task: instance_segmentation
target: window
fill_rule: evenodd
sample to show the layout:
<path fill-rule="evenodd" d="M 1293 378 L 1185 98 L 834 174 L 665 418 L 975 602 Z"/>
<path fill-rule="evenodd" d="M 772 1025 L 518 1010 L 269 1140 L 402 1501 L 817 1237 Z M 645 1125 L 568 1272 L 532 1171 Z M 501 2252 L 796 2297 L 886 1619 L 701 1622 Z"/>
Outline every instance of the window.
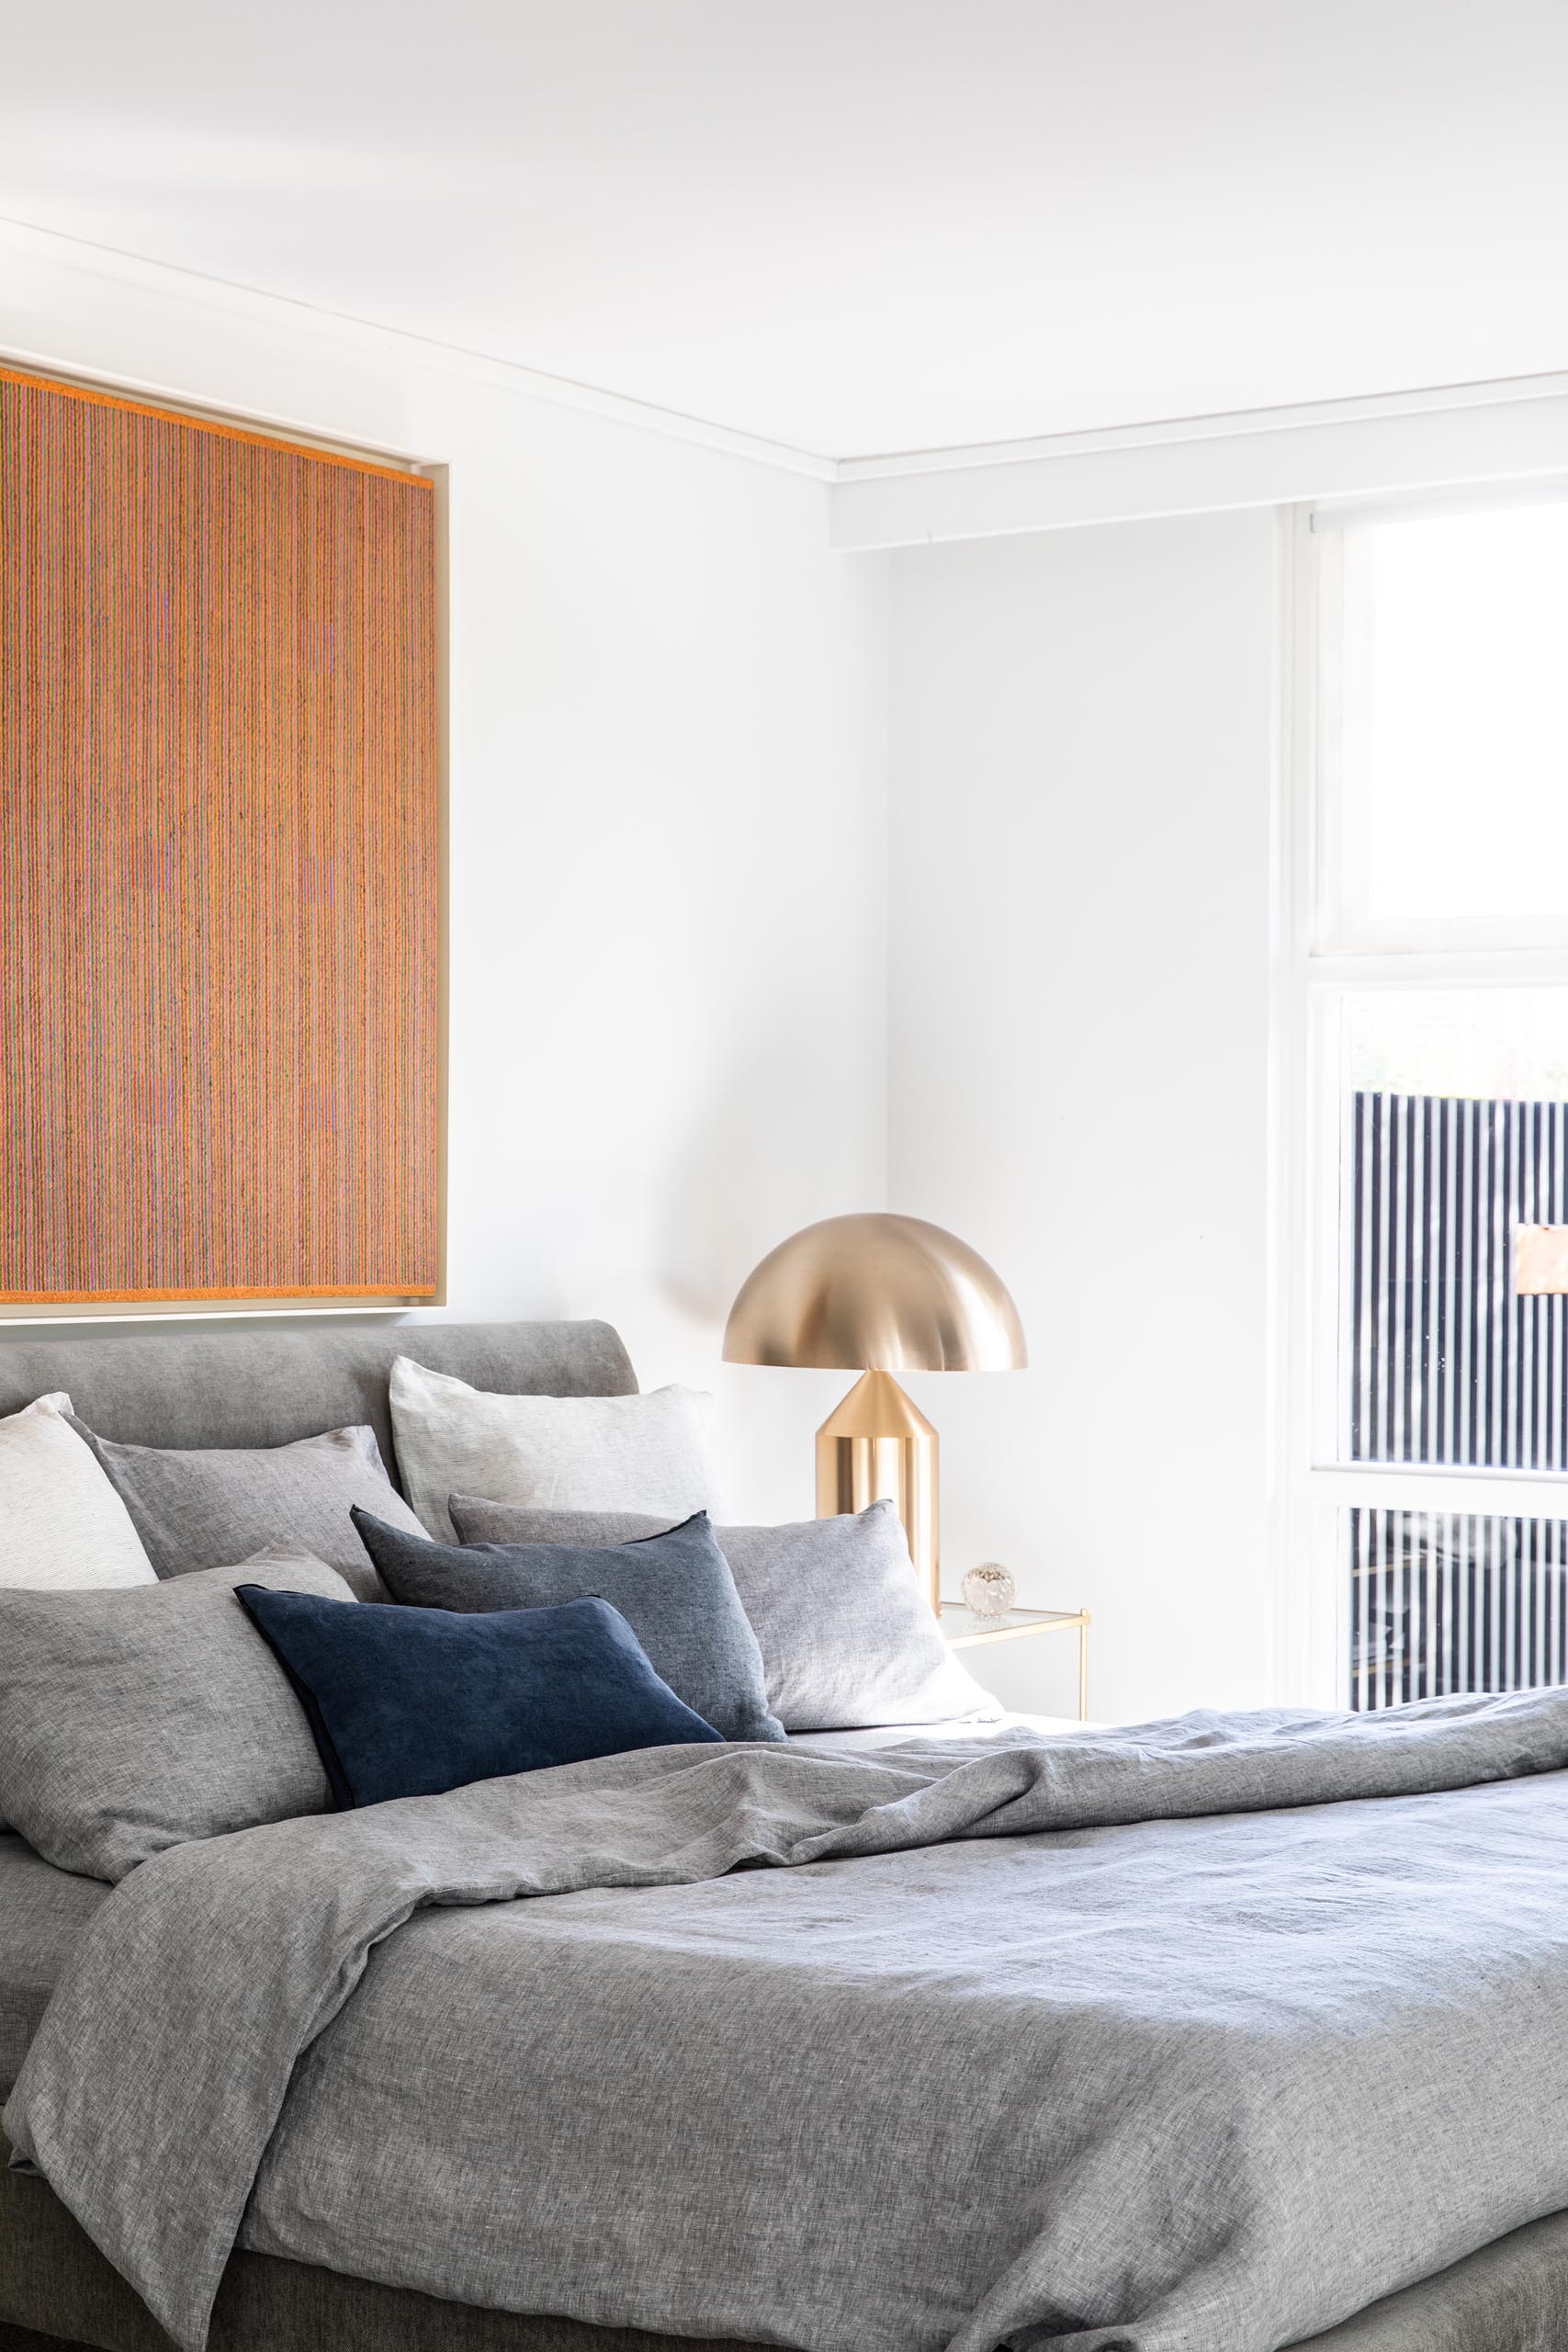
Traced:
<path fill-rule="evenodd" d="M 1280 1148 L 1299 1148 L 1309 1176 L 1296 1203 L 1297 1371 L 1286 1416 L 1287 1506 L 1307 1532 L 1289 1566 L 1308 1597 L 1299 1692 L 1374 1707 L 1444 1691 L 1568 1681 L 1568 501 L 1552 489 L 1526 500 L 1311 514 L 1298 533 L 1302 707 L 1292 929 L 1295 1126 Z"/>
<path fill-rule="evenodd" d="M 1325 935 L 1358 947 L 1447 946 L 1568 936 L 1562 881 L 1568 856 L 1568 502 L 1487 511 L 1410 514 L 1318 529 L 1325 634 L 1322 680 L 1333 692 L 1324 741 L 1336 858 L 1325 873 Z"/>

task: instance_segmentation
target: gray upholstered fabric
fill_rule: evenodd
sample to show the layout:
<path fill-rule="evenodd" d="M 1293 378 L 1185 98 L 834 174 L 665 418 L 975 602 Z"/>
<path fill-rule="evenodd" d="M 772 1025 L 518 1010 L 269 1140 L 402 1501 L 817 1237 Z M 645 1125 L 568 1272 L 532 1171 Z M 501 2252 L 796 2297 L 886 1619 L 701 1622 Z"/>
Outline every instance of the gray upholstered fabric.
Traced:
<path fill-rule="evenodd" d="M 41 1859 L 17 1835 L 0 1833 L 0 2097 L 9 2090 L 49 1998 L 82 1928 L 109 1891 L 96 1880 L 64 1872 Z"/>
<path fill-rule="evenodd" d="M 762 1652 L 769 1705 L 790 1733 L 997 1717 L 1000 1709 L 948 1649 L 917 1582 L 893 1503 L 878 1502 L 861 1513 L 770 1526 L 719 1526 L 716 1531 Z M 469 1495 L 453 1495 L 448 1507 L 462 1542 L 591 1545 L 624 1544 L 671 1524 L 664 1517 L 613 1511 L 567 1511 L 488 1502 Z"/>
<path fill-rule="evenodd" d="M 1568 2212 L 1558 2212 L 1526 2225 L 1484 2246 L 1431 2278 L 1381 2301 L 1336 2327 L 1310 2340 L 1310 2352 L 1562 2352 L 1568 2344 Z"/>
<path fill-rule="evenodd" d="M 272 1555 L 237 1566 L 105 1591 L 0 1591 L 0 1816 L 60 1868 L 114 1882 L 171 1845 L 325 1809 L 332 1800 L 315 1743 L 286 1676 L 232 1595 L 239 1581 L 318 1593 L 354 1606 L 354 1594 L 335 1572 L 317 1561 Z"/>
<path fill-rule="evenodd" d="M 374 1434 L 368 1426 L 340 1429 L 276 1447 L 167 1449 L 124 1444 L 102 1438 L 73 1417 L 70 1425 L 88 1445 L 124 1504 L 158 1577 L 166 1578 L 231 1563 L 276 1546 L 309 1555 L 338 1570 L 360 1599 L 377 1600 L 387 1597 L 353 1525 L 351 1507 L 360 1504 L 397 1529 L 421 1537 L 421 1523 L 387 1478 Z"/>
<path fill-rule="evenodd" d="M 635 2328 L 592 2326 L 563 2317 L 524 2315 L 457 2303 L 283 2259 L 242 2251 L 231 2257 L 216 2301 L 208 2352 L 762 2352 L 731 2339 L 653 2335 Z M 1388 2298 L 1290 2352 L 1562 2352 L 1568 2344 L 1568 2212 L 1526 2225 L 1420 2284 Z M 95 2352 L 168 2352 L 167 2340 L 130 2289 L 40 2179 L 0 2169 L 0 2352 L 62 2352 L 62 2335 Z"/>
<path fill-rule="evenodd" d="M 366 1325 L 318 1321 L 300 1327 L 254 1323 L 239 1329 L 194 1330 L 186 1323 L 88 1338 L 0 1335 L 0 1414 L 10 1413 L 49 1391 L 66 1389 L 80 1418 L 98 1433 L 122 1442 L 168 1447 L 278 1445 L 345 1425 L 368 1423 L 398 1484 L 387 1389 L 391 1363 L 400 1353 L 493 1392 L 570 1396 L 622 1395 L 637 1390 L 631 1365 L 617 1334 L 604 1322 L 409 1323 L 380 1320 Z"/>
<path fill-rule="evenodd" d="M 487 1611 L 549 1606 L 596 1595 L 626 1618 L 657 1672 L 683 1702 L 729 1741 L 783 1739 L 784 1728 L 767 1709 L 761 1651 L 736 1589 L 733 1577 L 705 1514 L 666 1533 L 620 1547 L 486 1544 L 465 1549 L 409 1534 L 359 1514 L 355 1523 L 389 1593 L 400 1603 L 465 1611 Z"/>
<path fill-rule="evenodd" d="M 30 2050 L 3 2123 L 185 2346 L 197 2345 L 237 2228 L 252 2248 L 469 2301 L 683 2333 L 810 2344 L 813 2352 L 992 2352 L 1000 2340 L 1145 2352 L 1273 2352 L 1568 2200 L 1567 1692 L 1442 1701 L 1379 1716 L 1207 1715 L 1040 1744 L 925 1745 L 853 1756 L 783 1745 L 656 1751 L 183 1847 L 132 1874 L 90 1921 Z M 366 2193 L 363 2151 L 398 2151 Z"/>
<path fill-rule="evenodd" d="M 232 2256 L 216 2302 L 208 2352 L 761 2352 L 761 2348 L 704 2337 L 673 2339 L 632 2329 L 592 2327 L 564 2318 L 525 2316 L 457 2303 L 309 2266 L 243 2251 Z M 133 2293 L 41 2180 L 5 2170 L 6 2143 L 0 2139 L 0 2352 L 62 2352 L 55 2337 L 64 2335 L 107 2352 L 169 2352 L 168 2340 Z M 28 2328 L 49 2327 L 52 2337 L 17 2336 L 3 2324 L 9 2317 Z"/>

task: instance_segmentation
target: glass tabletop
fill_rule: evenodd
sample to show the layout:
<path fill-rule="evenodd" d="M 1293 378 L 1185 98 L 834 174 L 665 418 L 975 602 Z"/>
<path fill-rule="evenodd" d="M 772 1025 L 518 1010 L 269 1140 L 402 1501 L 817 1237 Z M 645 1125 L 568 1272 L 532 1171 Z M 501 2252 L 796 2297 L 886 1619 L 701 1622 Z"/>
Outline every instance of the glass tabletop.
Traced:
<path fill-rule="evenodd" d="M 1020 1632 L 1058 1624 L 1077 1624 L 1085 1612 L 1015 1607 L 995 1617 L 979 1617 L 961 1600 L 942 1600 L 939 1614 L 944 1632 L 969 1632 L 977 1634 Z"/>

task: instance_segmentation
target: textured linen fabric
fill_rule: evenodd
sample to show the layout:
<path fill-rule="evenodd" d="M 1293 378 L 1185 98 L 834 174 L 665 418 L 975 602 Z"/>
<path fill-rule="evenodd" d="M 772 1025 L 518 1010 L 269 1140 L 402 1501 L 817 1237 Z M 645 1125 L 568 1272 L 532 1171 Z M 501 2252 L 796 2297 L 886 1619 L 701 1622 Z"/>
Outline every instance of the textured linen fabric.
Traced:
<path fill-rule="evenodd" d="M 7 2093 L 79 1933 L 110 1890 L 96 1881 L 60 1871 L 33 1851 L 17 1835 L 0 1833 L 0 2095 Z"/>
<path fill-rule="evenodd" d="M 154 1572 L 120 1498 L 69 1421 L 70 1397 L 53 1391 L 0 1420 L 0 1588 L 60 1589 L 123 1586 L 152 1581 Z"/>
<path fill-rule="evenodd" d="M 683 1701 L 729 1740 L 781 1739 L 784 1728 L 767 1708 L 761 1655 L 728 1566 L 705 1513 L 666 1532 L 614 1548 L 492 1544 L 461 1548 L 410 1536 L 356 1510 L 355 1525 L 387 1589 L 398 1602 L 464 1611 L 536 1608 L 597 1594 L 622 1612 L 658 1673 Z"/>
<path fill-rule="evenodd" d="M 41 1859 L 19 1836 L 0 1830 L 0 2102 L 7 2094 L 28 2046 L 83 1927 L 109 1892 L 106 1883 L 61 1870 Z M 887 1730 L 823 1736 L 825 1746 L 887 1745 L 897 1734 Z M 1010 1716 L 1007 1721 L 1051 1736 L 1079 1729 L 1065 1720 Z M 0 2167 L 0 2191 L 6 2177 Z"/>
<path fill-rule="evenodd" d="M 88 1924 L 25 2061 L 3 2124 L 182 2346 L 196 2348 L 242 2220 L 248 2246 L 471 2302 L 830 2352 L 986 2352 L 1021 2336 L 1034 2352 L 1266 2352 L 1314 2334 L 1568 2201 L 1568 1692 L 1436 1702 L 1377 1716 L 1201 1716 L 1046 1743 L 984 1739 L 849 1754 L 784 1744 L 649 1752 L 182 1847 L 132 1874 Z"/>
<path fill-rule="evenodd" d="M 391 1368 L 389 1400 L 404 1487 L 418 1516 L 432 1534 L 449 1542 L 455 1535 L 446 1499 L 456 1490 L 554 1507 L 627 1509 L 665 1515 L 665 1525 L 717 1506 L 716 1486 L 706 1453 L 705 1432 L 711 1397 L 671 1385 L 644 1394 L 584 1399 L 491 1395 L 403 1356 Z"/>
<path fill-rule="evenodd" d="M 405 1355 L 490 1391 L 581 1396 L 635 1393 L 637 1381 L 620 1337 L 602 1321 L 378 1324 L 368 1327 L 317 1321 L 303 1329 L 256 1327 L 226 1332 L 175 1324 L 139 1332 L 118 1330 L 87 1338 L 6 1336 L 0 1346 L 0 1413 L 9 1413 L 48 1391 L 67 1390 L 85 1424 L 118 1441 L 159 1447 L 254 1447 L 279 1445 L 342 1426 L 369 1424 L 389 1465 L 394 1461 L 388 1384 L 393 1360 Z"/>
<path fill-rule="evenodd" d="M 682 1703 L 655 1672 L 626 1619 L 601 1599 L 580 1599 L 561 1607 L 501 1611 L 469 1618 L 446 1610 L 370 1605 L 346 1612 L 331 1600 L 242 1583 L 238 1597 L 300 1695 L 337 1803 L 353 1807 L 441 1792 L 488 1779 L 675 1743 L 717 1743 L 722 1736 Z"/>
<path fill-rule="evenodd" d="M 920 1589 L 894 1503 L 881 1500 L 862 1512 L 773 1526 L 720 1526 L 715 1531 L 761 1648 L 769 1705 L 789 1733 L 998 1717 L 998 1704 L 950 1652 Z M 669 1525 L 663 1517 L 604 1510 L 570 1511 L 501 1505 L 457 1491 L 449 1498 L 451 1516 L 463 1542 L 606 1546 L 636 1541 Z"/>
<path fill-rule="evenodd" d="M 72 1422 L 124 1501 L 158 1576 L 165 1579 L 217 1566 L 277 1545 L 320 1560 L 336 1570 L 362 1600 L 386 1597 L 350 1520 L 354 1504 L 367 1505 L 392 1524 L 423 1534 L 420 1521 L 389 1482 L 373 1431 L 368 1426 L 337 1429 L 278 1447 L 179 1449 L 149 1448 L 105 1440 L 78 1422 Z"/>
<path fill-rule="evenodd" d="M 240 1582 L 302 1589 L 350 1605 L 355 1596 L 335 1571 L 311 1559 L 270 1556 L 236 1566 L 107 1592 L 0 1592 L 0 1815 L 44 1857 L 63 1869 L 114 1882 L 172 1845 L 323 1809 L 331 1801 L 328 1784 L 305 1718 L 285 1676 L 233 1596 Z"/>

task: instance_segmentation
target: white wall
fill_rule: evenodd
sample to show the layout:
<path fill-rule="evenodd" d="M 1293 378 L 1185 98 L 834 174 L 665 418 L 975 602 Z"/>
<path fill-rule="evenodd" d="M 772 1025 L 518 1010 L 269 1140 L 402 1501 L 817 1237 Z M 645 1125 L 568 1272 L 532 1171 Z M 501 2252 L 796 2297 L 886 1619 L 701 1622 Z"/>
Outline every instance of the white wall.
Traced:
<path fill-rule="evenodd" d="M 881 1199 L 885 1178 L 886 560 L 830 553 L 824 485 L 523 395 L 483 368 L 464 372 L 405 342 L 339 333 L 288 306 L 172 289 L 165 272 L 133 278 L 0 252 L 0 352 L 444 462 L 450 469 L 451 899 L 450 1316 L 605 1315 L 623 1329 L 645 1385 L 675 1377 L 718 1388 L 732 1503 L 749 1516 L 803 1514 L 811 1509 L 810 1432 L 841 1382 L 719 1367 L 716 1349 L 730 1295 L 757 1256 L 803 1221 Z"/>
<path fill-rule="evenodd" d="M 1058 532 L 887 555 L 834 556 L 822 484 L 528 396 L 503 375 L 213 288 L 197 298 L 157 270 L 107 274 L 0 246 L 0 351 L 444 462 L 450 468 L 452 842 L 449 1315 L 604 1314 L 621 1325 L 645 1384 L 677 1377 L 716 1387 L 733 1507 L 762 1518 L 811 1510 L 810 1437 L 843 1377 L 721 1367 L 717 1342 L 733 1287 L 764 1249 L 811 1217 L 885 1200 L 950 1225 L 994 1258 L 1019 1296 L 1034 1354 L 1028 1374 L 910 1382 L 942 1432 L 948 1580 L 987 1554 L 1013 1562 L 1031 1599 L 1094 1608 L 1094 1703 L 1111 1714 L 1259 1696 L 1262 1689 L 1266 922 L 1272 611 L 1271 521 L 1258 513 Z M 982 1659 L 988 1679 L 1021 1703 L 1069 1702 L 1069 1646 L 1031 1643 Z"/>
<path fill-rule="evenodd" d="M 942 1432 L 946 1582 L 986 1555 L 1008 1561 L 1035 1604 L 1093 1609 L 1092 1706 L 1122 1718 L 1204 1703 L 1256 1703 L 1264 1690 L 1265 1266 L 1269 839 L 1272 738 L 1273 520 L 1255 513 L 1052 533 L 900 554 L 893 559 L 889 1203 L 951 1226 L 992 1259 L 1015 1292 L 1032 1349 L 1022 1375 L 931 1376 L 908 1384 Z M 1068 1702 L 1066 1641 L 1054 1663 L 1039 1641 L 986 1655 L 989 1680 L 1019 1704 Z"/>
<path fill-rule="evenodd" d="M 822 487 L 626 428 L 499 398 L 468 416 L 452 493 L 453 794 L 451 1312 L 605 1314 L 621 1326 L 644 1381 L 681 1376 L 721 1392 L 733 1508 L 746 1516 L 802 1516 L 812 1510 L 810 1433 L 836 1384 L 718 1365 L 718 1340 L 734 1290 L 757 1258 L 802 1222 L 882 1196 L 885 1182 L 886 866 L 886 559 L 843 564 L 828 550 Z"/>

